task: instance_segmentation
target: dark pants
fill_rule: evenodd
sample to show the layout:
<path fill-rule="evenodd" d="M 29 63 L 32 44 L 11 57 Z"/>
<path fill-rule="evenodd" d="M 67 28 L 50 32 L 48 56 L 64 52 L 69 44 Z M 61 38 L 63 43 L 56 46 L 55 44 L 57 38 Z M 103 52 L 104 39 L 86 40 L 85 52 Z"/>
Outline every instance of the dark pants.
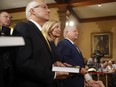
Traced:
<path fill-rule="evenodd" d="M 113 73 L 112 74 L 112 87 L 116 87 L 116 72 L 115 72 Z"/>
<path fill-rule="evenodd" d="M 53 87 L 61 87 L 61 80 L 59 79 L 55 79 L 53 82 Z"/>
<path fill-rule="evenodd" d="M 10 67 L 9 58 L 9 53 L 3 53 L 5 54 L 1 54 L 0 57 L 0 87 L 10 87 L 11 81 L 12 83 L 13 75 L 11 73 L 12 71 Z"/>

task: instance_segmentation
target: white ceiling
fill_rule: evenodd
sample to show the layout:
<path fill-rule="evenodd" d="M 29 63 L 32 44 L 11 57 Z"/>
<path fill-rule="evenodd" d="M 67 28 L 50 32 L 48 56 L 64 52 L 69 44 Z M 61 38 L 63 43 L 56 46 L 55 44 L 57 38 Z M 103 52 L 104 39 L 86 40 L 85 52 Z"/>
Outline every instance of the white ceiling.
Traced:
<path fill-rule="evenodd" d="M 114 2 L 110 3 L 100 4 L 103 6 L 99 7 L 98 7 L 97 3 L 96 5 L 92 5 L 79 7 L 74 7 L 73 9 L 77 15 L 81 18 L 86 18 L 101 17 L 112 16 L 116 16 L 116 2 Z M 0 0 L 0 10 L 10 9 L 24 7 L 28 4 L 26 3 L 28 3 L 32 0 Z M 50 3 L 55 3 L 55 0 L 46 0 L 47 4 Z"/>
<path fill-rule="evenodd" d="M 98 4 L 94 5 L 79 7 L 77 7 L 73 9 L 78 15 L 80 18 L 91 18 L 98 17 L 111 16 L 116 16 L 116 2 L 111 2 L 113 3 L 101 4 L 101 7 L 98 7 Z"/>

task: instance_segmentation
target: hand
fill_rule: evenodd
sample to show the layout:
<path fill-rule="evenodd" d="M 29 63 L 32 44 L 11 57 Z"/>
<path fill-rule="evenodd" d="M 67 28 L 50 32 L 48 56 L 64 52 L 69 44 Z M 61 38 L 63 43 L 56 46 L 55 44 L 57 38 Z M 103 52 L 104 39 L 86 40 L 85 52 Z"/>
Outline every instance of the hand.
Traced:
<path fill-rule="evenodd" d="M 67 67 L 70 67 L 73 66 L 67 63 L 62 63 Z"/>
<path fill-rule="evenodd" d="M 68 67 L 73 66 L 67 63 L 63 63 L 59 61 L 57 61 L 52 65 L 55 66 L 64 67 Z"/>
<path fill-rule="evenodd" d="M 63 62 L 57 61 L 52 65 L 55 66 L 64 67 L 66 66 L 62 63 Z"/>
<path fill-rule="evenodd" d="M 91 81 L 87 81 L 88 86 L 93 87 L 105 87 L 102 81 L 101 81 L 89 80 Z"/>
<path fill-rule="evenodd" d="M 85 73 L 86 75 L 87 71 L 85 68 L 81 68 L 80 73 L 84 75 Z"/>
<path fill-rule="evenodd" d="M 69 73 L 67 72 L 56 72 L 56 79 L 67 79 L 65 78 L 69 77 Z"/>

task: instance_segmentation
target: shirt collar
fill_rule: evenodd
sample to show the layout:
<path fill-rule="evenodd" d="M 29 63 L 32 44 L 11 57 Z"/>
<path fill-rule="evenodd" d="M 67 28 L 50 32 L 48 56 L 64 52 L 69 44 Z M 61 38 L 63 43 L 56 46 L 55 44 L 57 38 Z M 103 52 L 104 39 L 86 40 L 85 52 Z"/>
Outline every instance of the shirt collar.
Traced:
<path fill-rule="evenodd" d="M 28 20 L 32 22 L 38 27 L 38 28 L 41 32 L 42 28 L 38 23 L 31 19 Z"/>
<path fill-rule="evenodd" d="M 64 38 L 68 40 L 73 44 L 75 43 L 68 38 Z"/>

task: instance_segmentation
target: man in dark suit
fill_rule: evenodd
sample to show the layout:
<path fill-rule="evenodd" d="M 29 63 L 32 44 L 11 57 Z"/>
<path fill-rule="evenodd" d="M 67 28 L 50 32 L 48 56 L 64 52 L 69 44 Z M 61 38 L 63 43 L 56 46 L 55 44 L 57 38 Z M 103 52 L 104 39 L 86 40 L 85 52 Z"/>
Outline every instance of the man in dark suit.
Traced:
<path fill-rule="evenodd" d="M 27 22 L 23 22 L 17 23 L 14 29 L 13 36 L 21 36 L 24 38 L 25 42 L 25 46 L 17 47 L 16 47 L 12 53 L 12 62 L 14 70 L 14 82 L 13 87 L 52 87 L 52 83 L 54 78 L 61 74 L 65 74 L 61 72 L 52 72 L 52 54 L 47 42 L 42 33 L 41 30 L 42 25 L 48 20 L 49 20 L 49 13 L 50 11 L 47 6 L 44 0 L 33 0 L 27 5 L 26 10 L 26 16 L 28 20 Z M 68 73 L 64 73 L 66 74 L 68 74 Z"/>
<path fill-rule="evenodd" d="M 78 31 L 76 27 L 77 26 L 66 26 L 66 28 L 64 30 L 64 39 L 58 43 L 57 47 L 59 52 L 60 52 L 60 56 L 62 56 L 59 58 L 62 58 L 62 62 L 65 62 L 72 65 L 73 66 L 80 66 L 80 73 L 72 77 L 70 77 L 66 79 L 62 80 L 62 87 L 84 87 L 84 74 L 87 72 L 84 67 L 84 59 L 81 52 L 78 47 L 77 48 L 74 44 L 78 37 Z"/>
<path fill-rule="evenodd" d="M 0 87 L 7 87 L 9 83 L 9 48 L 6 47 L 2 48 L 4 47 L 0 47 Z M 2 12 L 0 12 L 0 37 L 3 36 L 10 36 L 10 33 L 11 29 L 9 27 L 11 21 L 11 17 L 10 14 L 4 11 Z"/>

